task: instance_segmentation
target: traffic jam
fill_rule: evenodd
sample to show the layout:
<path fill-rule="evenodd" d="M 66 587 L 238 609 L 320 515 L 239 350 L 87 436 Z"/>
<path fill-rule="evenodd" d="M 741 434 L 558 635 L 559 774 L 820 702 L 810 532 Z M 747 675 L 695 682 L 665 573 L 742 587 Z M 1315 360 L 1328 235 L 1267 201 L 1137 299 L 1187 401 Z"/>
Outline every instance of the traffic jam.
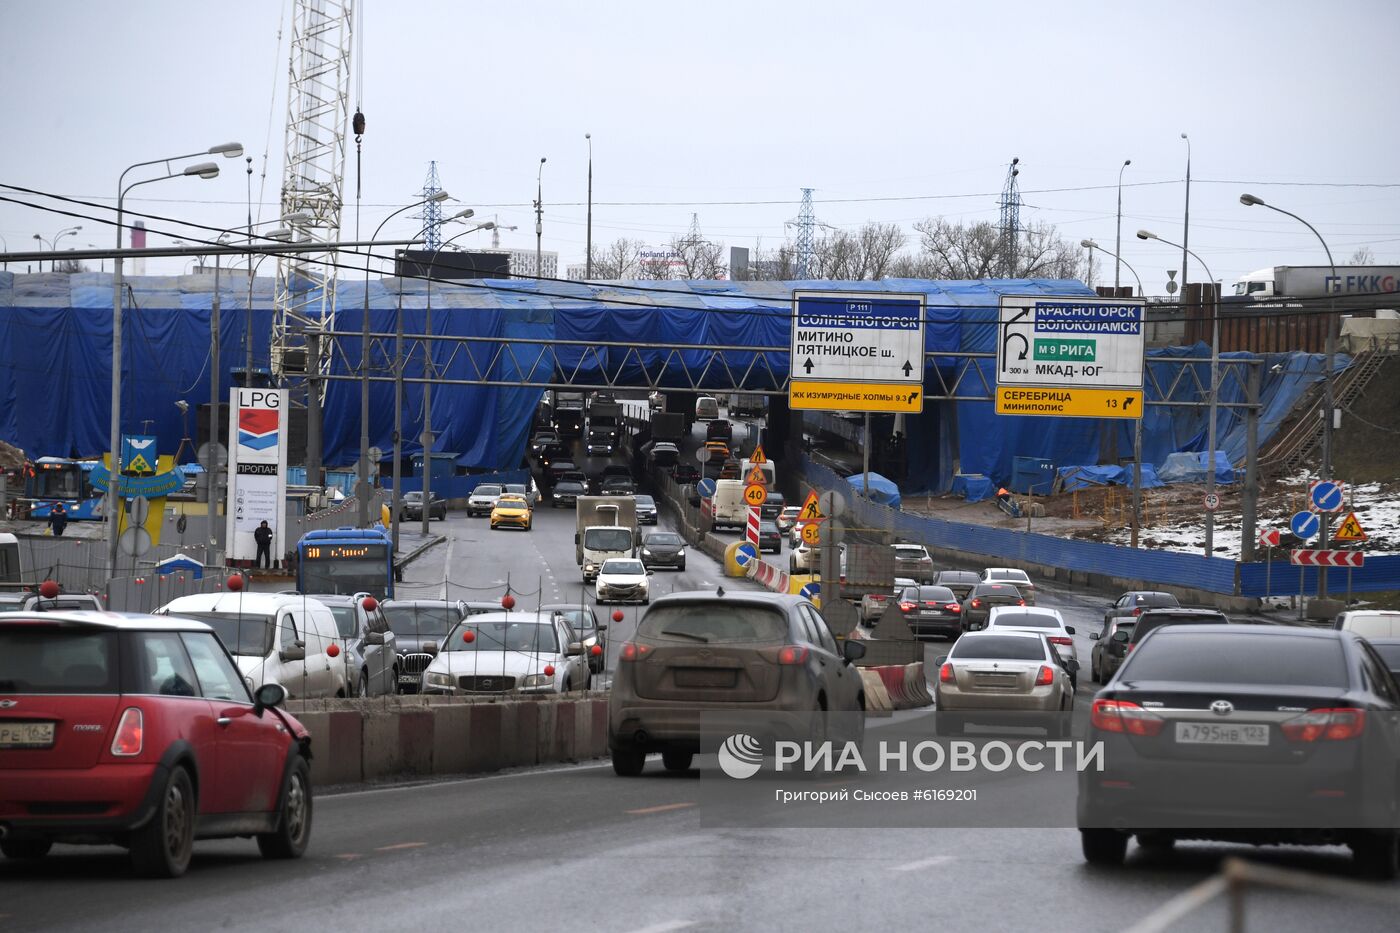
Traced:
<path fill-rule="evenodd" d="M 121 846 L 138 874 L 172 878 L 188 870 L 196 841 L 241 837 L 268 859 L 298 859 L 313 841 L 312 735 L 288 706 L 305 700 L 350 704 L 407 695 L 480 702 L 498 698 L 606 696 L 608 755 L 615 775 L 635 779 L 650 766 L 680 774 L 713 772 L 696 713 L 763 713 L 796 725 L 812 714 L 857 717 L 847 741 L 866 742 L 882 727 L 862 670 L 870 653 L 899 647 L 922 664 L 932 708 L 894 714 L 921 723 L 930 738 L 987 739 L 1019 716 L 1039 716 L 1047 739 L 1103 745 L 1103 769 L 1079 774 L 1075 817 L 1083 859 L 1096 867 L 1122 864 L 1132 843 L 1151 852 L 1211 840 L 1260 845 L 1347 846 L 1361 875 L 1390 880 L 1400 868 L 1397 718 L 1400 714 L 1400 612 L 1349 609 L 1320 627 L 1184 604 L 1169 591 L 1133 590 L 1112 596 L 1035 580 L 1016 566 L 943 565 L 919 542 L 822 544 L 817 490 L 807 489 L 800 506 L 752 489 L 776 484 L 779 468 L 755 441 L 761 422 L 732 423 L 714 398 L 700 398 L 692 429 L 651 400 L 645 427 L 615 434 L 541 413 L 528 447 L 532 473 L 525 483 L 480 484 L 457 510 L 496 547 L 519 548 L 534 535 L 573 532 L 576 573 L 586 598 L 571 602 L 413 598 L 393 591 L 395 576 L 353 531 L 315 533 L 298 591 L 262 592 L 237 574 L 216 592 L 178 597 L 148 615 L 104 612 L 46 586 L 0 605 L 0 850 L 9 860 L 34 861 L 76 845 Z M 728 548 L 757 543 L 746 555 L 812 581 L 796 592 L 765 592 L 743 577 L 704 587 L 661 590 L 656 574 L 683 575 L 689 559 L 712 563 L 672 519 L 695 499 Z M 828 559 L 846 582 L 861 548 L 882 550 L 892 581 L 843 596 L 854 624 L 841 628 L 821 606 L 819 567 Z M 418 516 L 438 510 L 437 500 L 420 497 L 404 504 Z M 611 440 L 603 459 L 590 456 L 582 436 Z M 591 400 L 615 431 L 615 401 Z M 744 535 L 751 509 L 760 518 L 755 536 Z M 572 523 L 553 519 L 557 509 L 573 509 Z M 552 524 L 532 532 L 543 508 Z"/>

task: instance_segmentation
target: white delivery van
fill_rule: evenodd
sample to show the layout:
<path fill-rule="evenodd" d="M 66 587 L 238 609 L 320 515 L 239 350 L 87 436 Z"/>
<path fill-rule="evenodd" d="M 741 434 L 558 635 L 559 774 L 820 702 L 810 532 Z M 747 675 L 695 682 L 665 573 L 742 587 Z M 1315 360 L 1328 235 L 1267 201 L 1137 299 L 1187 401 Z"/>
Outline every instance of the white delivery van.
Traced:
<path fill-rule="evenodd" d="M 774 463 L 770 460 L 766 460 L 761 464 L 756 465 L 766 478 L 766 484 L 769 491 L 774 491 L 776 486 L 776 471 Z M 746 480 L 755 465 L 751 460 L 746 458 L 741 461 L 740 469 L 741 477 Z"/>
<path fill-rule="evenodd" d="M 211 626 L 235 660 L 253 692 L 266 683 L 280 683 L 293 699 L 349 696 L 344 658 L 332 658 L 327 651 L 333 646 L 338 656 L 341 650 L 338 631 L 332 611 L 318 600 L 295 594 L 224 592 L 181 596 L 162 607 L 158 613 L 202 621 Z"/>
<path fill-rule="evenodd" d="M 695 416 L 696 421 L 711 421 L 719 418 L 719 403 L 715 397 L 707 396 L 701 396 L 696 399 Z"/>
<path fill-rule="evenodd" d="M 714 509 L 712 523 L 713 528 L 727 527 L 745 529 L 748 513 L 748 506 L 744 498 L 744 484 L 741 480 L 729 479 L 716 480 L 716 492 L 713 498 Z"/>

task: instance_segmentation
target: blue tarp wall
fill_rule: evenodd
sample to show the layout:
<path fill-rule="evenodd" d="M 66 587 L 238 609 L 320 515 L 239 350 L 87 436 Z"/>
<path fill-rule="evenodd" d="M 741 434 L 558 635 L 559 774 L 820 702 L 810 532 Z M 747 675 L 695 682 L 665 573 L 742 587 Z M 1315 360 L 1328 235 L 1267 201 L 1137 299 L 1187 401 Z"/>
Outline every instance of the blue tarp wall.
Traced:
<path fill-rule="evenodd" d="M 999 280 L 944 282 L 892 279 L 878 282 L 741 282 L 707 281 L 596 284 L 493 280 L 433 286 L 432 334 L 578 343 L 557 348 L 558 369 L 581 381 L 601 382 L 604 371 L 622 379 L 681 387 L 690 383 L 677 357 L 699 364 L 705 354 L 633 349 L 640 341 L 675 346 L 787 347 L 789 341 L 791 289 L 803 287 L 872 292 L 919 292 L 928 296 L 927 352 L 992 350 L 1001 295 L 1093 295 L 1075 280 Z M 0 437 L 35 455 L 97 456 L 108 447 L 112 276 L 98 273 L 20 275 L 0 271 Z M 183 431 L 175 400 L 199 404 L 209 400 L 209 333 L 212 275 L 128 278 L 123 429 L 135 433 L 149 420 L 164 452 L 173 452 Z M 1100 420 L 995 416 L 990 402 L 933 402 L 907 425 L 905 493 L 947 491 L 956 459 L 965 473 L 982 473 L 998 484 L 1010 482 L 1015 456 L 1041 457 L 1061 466 L 1097 463 Z M 494 386 L 435 386 L 432 395 L 436 451 L 459 451 L 458 465 L 479 471 L 519 467 L 527 429 L 541 389 Z M 334 330 L 359 333 L 367 289 L 371 330 L 392 333 L 401 301 L 406 333 L 427 333 L 427 282 L 388 278 L 339 283 Z M 273 279 L 255 279 L 250 297 L 245 279 L 233 274 L 221 284 L 221 382 L 225 399 L 231 370 L 243 366 L 250 314 L 254 366 L 268 366 Z M 440 343 L 432 346 L 437 371 L 447 377 L 538 382 L 555 375 L 555 357 L 537 343 Z M 1299 354 L 1267 358 L 1260 439 L 1268 438 L 1304 390 L 1321 376 L 1322 357 Z M 353 380 L 328 383 L 324 417 L 324 462 L 329 468 L 353 463 L 359 448 L 359 383 Z M 1144 461 L 1159 464 L 1172 452 L 1205 448 L 1205 409 L 1147 408 Z M 392 447 L 393 385 L 384 381 L 371 385 L 371 445 Z M 419 453 L 423 388 L 405 382 L 404 455 Z M 756 354 L 736 349 L 708 371 L 700 384 L 720 388 L 747 371 Z M 1220 410 L 1220 446 L 1238 463 L 1244 448 L 1243 418 L 1230 409 Z M 747 375 L 746 388 L 776 388 L 786 376 L 786 354 L 774 353 Z M 351 374 L 360 363 L 359 339 L 343 337 L 331 361 L 332 374 Z M 1160 363 L 1159 381 L 1182 398 L 1197 398 L 1194 381 L 1173 379 L 1180 365 Z M 1208 348 L 1199 345 L 1152 354 L 1197 356 L 1199 381 L 1208 382 Z M 371 371 L 391 373 L 392 339 L 372 345 Z M 1120 452 L 1131 453 L 1131 423 L 1115 424 Z M 951 382 L 956 360 L 937 356 L 933 361 Z M 408 374 L 423 372 L 420 354 L 406 361 Z M 994 384 L 991 361 L 980 361 L 987 384 Z M 1232 380 L 1224 385 L 1227 400 L 1242 391 Z M 970 373 L 964 387 L 980 391 L 981 381 Z"/>

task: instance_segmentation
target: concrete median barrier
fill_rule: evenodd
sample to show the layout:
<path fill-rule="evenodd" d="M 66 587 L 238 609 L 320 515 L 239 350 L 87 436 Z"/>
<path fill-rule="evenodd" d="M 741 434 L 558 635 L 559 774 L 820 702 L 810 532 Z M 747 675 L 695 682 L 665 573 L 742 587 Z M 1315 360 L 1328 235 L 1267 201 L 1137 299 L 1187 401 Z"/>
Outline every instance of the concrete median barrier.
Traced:
<path fill-rule="evenodd" d="M 905 666 L 905 690 L 912 709 L 931 705 L 933 701 L 928 688 L 923 662 L 916 662 Z"/>
<path fill-rule="evenodd" d="M 893 710 L 892 700 L 878 671 L 872 668 L 859 668 L 865 690 L 867 711 L 873 713 L 889 712 Z"/>

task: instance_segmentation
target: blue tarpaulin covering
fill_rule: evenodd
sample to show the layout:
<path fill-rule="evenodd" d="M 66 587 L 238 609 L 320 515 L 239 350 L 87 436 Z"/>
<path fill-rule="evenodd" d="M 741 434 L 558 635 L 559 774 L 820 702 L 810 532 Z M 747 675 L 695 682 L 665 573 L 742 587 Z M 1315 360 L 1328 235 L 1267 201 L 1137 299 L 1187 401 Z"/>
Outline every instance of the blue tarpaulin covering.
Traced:
<path fill-rule="evenodd" d="M 872 472 L 867 475 L 869 480 L 868 491 L 865 482 L 865 474 L 859 473 L 850 476 L 846 479 L 856 494 L 864 496 L 875 502 L 896 509 L 900 508 L 902 499 L 898 486 L 892 481 L 877 473 Z"/>
<path fill-rule="evenodd" d="M 1063 467 L 1058 470 L 1064 492 L 1096 486 L 1111 485 L 1121 485 L 1132 488 L 1134 480 L 1134 469 L 1132 464 L 1121 466 L 1085 466 Z M 1164 485 L 1153 465 L 1144 462 L 1141 468 L 1142 488 L 1156 488 Z"/>
<path fill-rule="evenodd" d="M 1201 452 L 1180 452 L 1169 455 L 1158 471 L 1158 476 L 1164 484 L 1191 483 L 1206 483 L 1209 460 L 1209 452 Z M 1215 457 L 1215 478 L 1217 483 L 1232 483 L 1235 479 L 1235 473 L 1228 456 L 1224 450 L 1217 450 Z"/>
<path fill-rule="evenodd" d="M 960 474 L 954 477 L 951 493 L 955 496 L 962 496 L 968 503 L 975 503 L 992 498 L 995 494 L 996 486 L 991 480 L 984 476 L 972 474 Z"/>

